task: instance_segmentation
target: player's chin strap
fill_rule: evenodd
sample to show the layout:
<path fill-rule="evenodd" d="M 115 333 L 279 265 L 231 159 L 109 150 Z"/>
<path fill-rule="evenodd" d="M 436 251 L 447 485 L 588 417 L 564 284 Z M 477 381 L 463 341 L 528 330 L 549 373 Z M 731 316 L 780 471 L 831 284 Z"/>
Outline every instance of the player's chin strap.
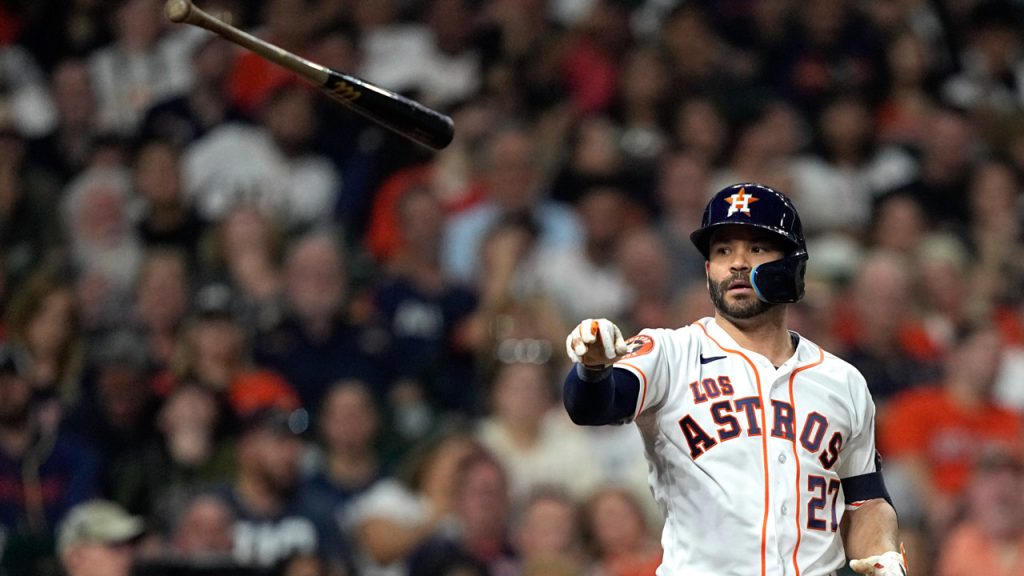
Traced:
<path fill-rule="evenodd" d="M 781 259 L 759 264 L 753 268 L 750 275 L 752 286 L 758 298 L 767 303 L 779 304 L 796 302 L 804 296 L 804 276 L 808 256 L 806 250 L 799 250 Z"/>

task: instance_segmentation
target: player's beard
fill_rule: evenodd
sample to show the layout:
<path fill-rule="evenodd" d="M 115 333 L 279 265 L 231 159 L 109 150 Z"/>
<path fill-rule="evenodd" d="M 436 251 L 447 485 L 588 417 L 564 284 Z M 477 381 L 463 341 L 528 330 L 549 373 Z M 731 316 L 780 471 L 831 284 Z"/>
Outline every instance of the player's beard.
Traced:
<path fill-rule="evenodd" d="M 753 318 L 765 312 L 776 305 L 765 302 L 755 297 L 732 302 L 727 302 L 726 295 L 729 285 L 738 280 L 750 282 L 749 276 L 742 274 L 734 274 L 717 283 L 709 280 L 708 285 L 712 302 L 718 312 L 729 319 L 743 320 Z"/>

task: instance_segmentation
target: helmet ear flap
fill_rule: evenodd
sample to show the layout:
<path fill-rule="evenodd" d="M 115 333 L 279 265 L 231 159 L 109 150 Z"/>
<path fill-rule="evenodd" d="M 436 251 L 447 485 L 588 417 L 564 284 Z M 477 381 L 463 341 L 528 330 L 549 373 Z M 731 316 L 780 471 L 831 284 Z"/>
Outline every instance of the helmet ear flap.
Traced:
<path fill-rule="evenodd" d="M 800 300 L 804 294 L 804 279 L 808 257 L 806 250 L 799 250 L 780 259 L 760 264 L 754 267 L 751 272 L 751 284 L 758 298 L 764 302 L 776 304 L 794 303 Z"/>

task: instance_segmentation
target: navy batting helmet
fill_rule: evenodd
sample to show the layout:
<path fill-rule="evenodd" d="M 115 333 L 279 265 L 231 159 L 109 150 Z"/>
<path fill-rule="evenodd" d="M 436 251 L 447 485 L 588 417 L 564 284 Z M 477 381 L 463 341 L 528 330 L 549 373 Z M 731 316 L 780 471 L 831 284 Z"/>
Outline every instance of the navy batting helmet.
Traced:
<path fill-rule="evenodd" d="M 769 187 L 754 183 L 742 183 L 729 186 L 716 193 L 707 205 L 703 214 L 701 227 L 691 234 L 690 239 L 705 258 L 709 257 L 710 241 L 712 233 L 717 227 L 725 225 L 741 225 L 758 227 L 770 231 L 782 239 L 787 248 L 784 258 L 756 266 L 751 272 L 751 283 L 758 297 L 765 302 L 776 303 L 794 303 L 803 296 L 807 254 L 800 218 L 791 200 L 783 194 Z"/>

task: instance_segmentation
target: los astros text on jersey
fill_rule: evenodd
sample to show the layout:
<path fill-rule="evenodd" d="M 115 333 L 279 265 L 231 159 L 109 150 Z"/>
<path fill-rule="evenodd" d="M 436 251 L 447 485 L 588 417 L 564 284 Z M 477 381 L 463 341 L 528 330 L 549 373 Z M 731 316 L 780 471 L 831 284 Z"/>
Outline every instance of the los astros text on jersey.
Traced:
<path fill-rule="evenodd" d="M 667 519 L 662 537 L 665 554 L 659 575 L 718 576 L 827 576 L 843 565 L 846 559 L 838 531 L 846 506 L 840 479 L 874 471 L 874 407 L 863 378 L 853 367 L 802 337 L 792 358 L 777 368 L 761 355 L 740 348 L 712 319 L 706 318 L 682 329 L 645 330 L 628 341 L 629 351 L 615 366 L 633 372 L 642 382 L 635 421 L 640 428 L 649 457 L 651 488 Z"/>

